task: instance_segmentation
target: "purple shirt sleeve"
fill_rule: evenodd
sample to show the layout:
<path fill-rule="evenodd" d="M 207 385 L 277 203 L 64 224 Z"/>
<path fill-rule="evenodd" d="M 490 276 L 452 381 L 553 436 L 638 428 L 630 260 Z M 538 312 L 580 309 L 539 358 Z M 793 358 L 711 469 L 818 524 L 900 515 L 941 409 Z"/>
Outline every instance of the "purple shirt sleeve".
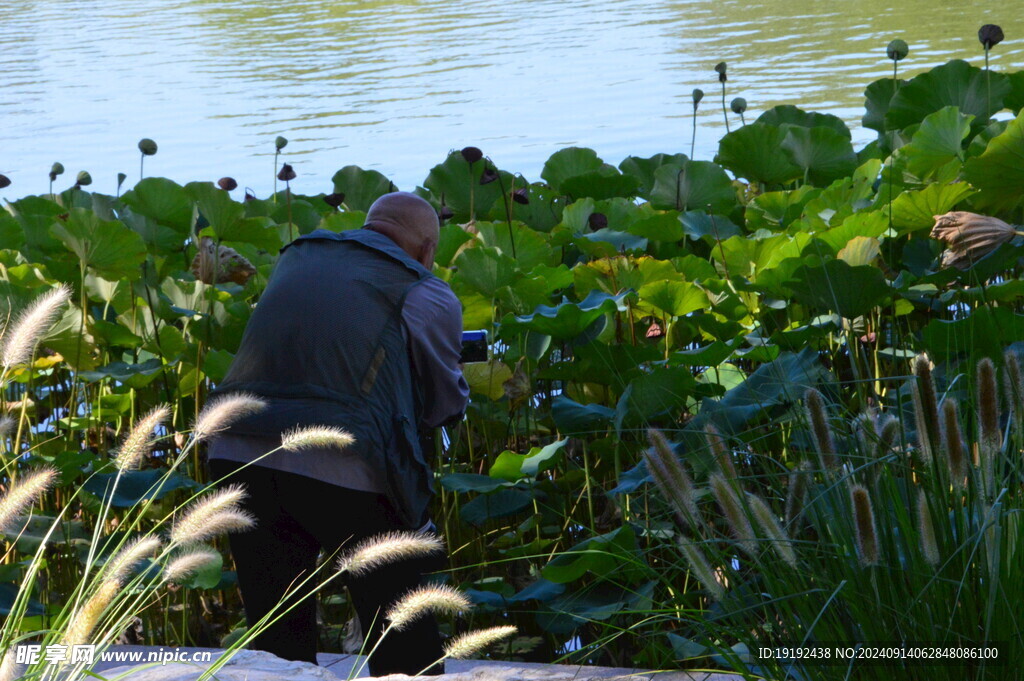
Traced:
<path fill-rule="evenodd" d="M 464 414 L 468 399 L 469 389 L 459 366 L 462 332 L 462 313 L 461 304 L 445 281 L 435 278 L 430 278 L 413 288 L 407 296 L 402 310 L 402 314 L 412 365 L 413 377 L 423 400 L 420 426 L 428 428 L 437 427 Z"/>

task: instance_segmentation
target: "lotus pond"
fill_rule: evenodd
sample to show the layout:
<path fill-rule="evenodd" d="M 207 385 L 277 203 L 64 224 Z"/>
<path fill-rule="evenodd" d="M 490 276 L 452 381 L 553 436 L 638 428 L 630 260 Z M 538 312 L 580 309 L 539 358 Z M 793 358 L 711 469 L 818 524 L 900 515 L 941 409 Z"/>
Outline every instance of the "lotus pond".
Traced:
<path fill-rule="evenodd" d="M 878 138 L 858 149 L 842 119 L 785 105 L 732 122 L 712 162 L 688 158 L 689 145 L 610 166 L 589 148 L 562 148 L 545 162 L 539 178 L 523 177 L 469 148 L 449 154 L 416 189 L 444 218 L 435 269 L 463 301 L 465 328 L 490 331 L 491 361 L 465 366 L 473 397 L 465 421 L 438 441 L 433 461 L 439 489 L 433 514 L 452 555 L 448 579 L 477 604 L 467 626 L 515 624 L 519 634 L 492 654 L 509 658 L 660 668 L 722 668 L 770 678 L 848 678 L 848 668 L 756 659 L 759 643 L 902 641 L 996 648 L 1000 658 L 928 667 L 934 678 L 1001 678 L 1024 662 L 1024 584 L 1019 547 L 1024 545 L 1024 421 L 1022 269 L 1024 205 L 1024 70 L 1007 74 L 956 59 L 908 79 L 900 78 L 901 45 L 893 44 L 894 76 L 867 85 L 863 122 Z M 4 463 L 8 482 L 43 464 L 58 470 L 59 480 L 25 521 L 8 525 L 0 583 L 4 644 L 54 625 L 88 562 L 104 552 L 93 539 L 152 529 L 206 480 L 201 449 L 185 443 L 209 391 L 223 376 L 282 244 L 313 229 L 358 229 L 371 202 L 395 186 L 379 171 L 344 166 L 328 187 L 308 187 L 282 164 L 278 192 L 265 198 L 243 194 L 232 179 L 184 184 L 150 176 L 112 195 L 89 191 L 89 177 L 79 176 L 71 188 L 8 201 L 0 217 L 0 282 L 5 318 L 62 282 L 74 292 L 33 358 L 6 371 Z M 216 646 L 237 637 L 243 618 L 226 558 L 146 602 L 121 640 Z M 120 441 L 142 415 L 163 402 L 170 416 L 141 470 L 114 472 Z M 341 650 L 348 607 L 342 591 L 323 592 L 324 650 Z M 857 668 L 856 678 L 890 678 L 893 669 L 921 670 L 905 661 Z M 722 107 L 711 87 L 699 107 Z M 31 569 L 31 593 L 15 598 Z M 120 475 L 117 494 L 107 499 L 108 482 Z M 143 160 L 157 149 L 140 143 Z"/>

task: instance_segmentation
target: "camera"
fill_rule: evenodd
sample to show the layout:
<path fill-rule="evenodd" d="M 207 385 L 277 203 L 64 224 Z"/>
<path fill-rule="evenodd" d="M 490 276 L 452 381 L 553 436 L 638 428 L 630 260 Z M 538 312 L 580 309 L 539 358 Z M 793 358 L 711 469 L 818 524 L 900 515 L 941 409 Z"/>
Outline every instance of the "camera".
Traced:
<path fill-rule="evenodd" d="M 483 330 L 469 330 L 462 333 L 462 348 L 460 358 L 460 363 L 486 362 L 488 359 L 488 351 L 487 332 Z"/>

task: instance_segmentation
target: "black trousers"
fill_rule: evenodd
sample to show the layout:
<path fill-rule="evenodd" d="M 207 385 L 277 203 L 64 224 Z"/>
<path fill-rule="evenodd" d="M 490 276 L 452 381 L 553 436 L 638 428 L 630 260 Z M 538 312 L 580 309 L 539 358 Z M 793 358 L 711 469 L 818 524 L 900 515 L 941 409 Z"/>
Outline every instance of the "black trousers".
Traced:
<path fill-rule="evenodd" d="M 227 478 L 222 484 L 244 483 L 248 494 L 243 508 L 257 518 L 255 529 L 228 535 L 248 624 L 252 628 L 265 614 L 275 608 L 295 582 L 311 575 L 321 549 L 331 556 L 340 547 L 345 550 L 364 538 L 402 528 L 393 509 L 383 495 L 347 489 L 307 477 L 254 466 L 239 469 L 242 464 L 213 458 L 209 463 L 213 479 Z M 364 653 L 373 649 L 386 625 L 384 613 L 408 591 L 421 583 L 425 573 L 443 569 L 445 560 L 437 557 L 391 564 L 357 579 L 345 582 L 366 639 Z M 443 652 L 436 621 L 430 615 L 415 622 L 402 631 L 390 630 L 369 660 L 370 673 L 375 676 L 393 673 L 417 674 L 441 659 Z M 317 631 L 315 599 L 300 597 L 309 593 L 318 580 L 312 580 L 293 598 L 275 611 L 275 616 L 291 604 L 299 603 L 251 642 L 250 648 L 270 652 L 284 659 L 316 663 Z M 427 669 L 427 674 L 443 674 L 443 663 Z"/>

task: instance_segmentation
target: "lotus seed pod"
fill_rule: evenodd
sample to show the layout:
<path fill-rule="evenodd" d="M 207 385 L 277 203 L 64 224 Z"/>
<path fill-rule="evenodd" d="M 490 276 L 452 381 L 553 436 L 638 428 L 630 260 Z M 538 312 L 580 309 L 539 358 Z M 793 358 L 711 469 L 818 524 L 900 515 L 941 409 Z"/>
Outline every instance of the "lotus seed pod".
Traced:
<path fill-rule="evenodd" d="M 0 189 L 8 187 L 11 183 L 11 180 L 7 176 L 0 174 Z"/>
<path fill-rule="evenodd" d="M 256 196 L 250 189 L 246 188 L 244 194 L 243 201 L 248 202 L 256 200 Z"/>
<path fill-rule="evenodd" d="M 276 151 L 279 151 L 286 147 L 288 143 L 288 141 L 285 137 L 281 136 L 277 136 L 275 140 L 275 147 Z"/>
<path fill-rule="evenodd" d="M 138 146 L 139 149 L 142 154 L 148 156 L 156 155 L 158 147 L 154 140 L 148 138 L 144 138 L 139 141 Z"/>
<path fill-rule="evenodd" d="M 441 221 L 449 220 L 454 217 L 454 213 L 450 207 L 446 206 L 442 206 L 438 212 L 438 216 Z"/>
<path fill-rule="evenodd" d="M 92 179 L 90 174 L 86 171 L 82 171 L 78 173 L 76 180 L 76 184 L 80 186 L 86 186 L 92 184 Z"/>
<path fill-rule="evenodd" d="M 467 146 L 461 150 L 461 154 L 466 161 L 471 164 L 477 162 L 483 157 L 483 153 L 479 148 L 472 146 Z"/>
<path fill-rule="evenodd" d="M 699 103 L 704 97 L 704 91 L 696 87 L 692 92 L 692 97 L 694 108 L 696 109 Z"/>
<path fill-rule="evenodd" d="M 487 167 L 489 168 L 485 168 L 481 175 L 479 182 L 480 185 L 485 185 L 495 181 L 498 179 L 498 173 L 494 169 Z"/>
<path fill-rule="evenodd" d="M 279 180 L 287 182 L 296 178 L 296 174 L 294 170 L 291 165 L 286 163 L 281 168 L 277 176 Z"/>
<path fill-rule="evenodd" d="M 888 58 L 897 62 L 905 58 L 908 54 L 909 48 L 906 42 L 900 39 L 895 39 L 888 44 L 886 51 Z"/>
<path fill-rule="evenodd" d="M 731 109 L 734 113 L 739 114 L 743 114 L 747 109 L 747 103 L 745 99 L 741 97 L 737 97 L 732 100 L 730 104 Z"/>
<path fill-rule="evenodd" d="M 720 62 L 713 68 L 718 74 L 718 78 L 719 82 L 723 83 L 727 81 L 727 66 L 726 62 Z"/>
<path fill-rule="evenodd" d="M 223 177 L 218 180 L 217 185 L 222 189 L 226 191 L 230 191 L 236 189 L 238 185 L 237 184 L 236 180 L 230 177 Z"/>
<path fill-rule="evenodd" d="M 515 190 L 512 195 L 512 199 L 517 203 L 524 205 L 529 204 L 529 196 L 527 188 L 521 188 Z"/>
<path fill-rule="evenodd" d="M 64 167 L 60 162 L 55 162 L 51 167 L 49 175 L 51 181 L 57 180 L 55 179 L 66 171 Z"/>
<path fill-rule="evenodd" d="M 337 208 L 343 203 L 345 198 L 345 193 L 336 192 L 325 196 L 324 197 L 323 201 L 333 208 Z"/>
<path fill-rule="evenodd" d="M 987 51 L 996 45 L 1004 39 L 1004 34 L 1000 26 L 992 24 L 986 24 L 979 29 L 978 36 L 979 40 Z"/>
<path fill-rule="evenodd" d="M 605 214 L 597 212 L 598 213 L 592 213 L 588 218 L 588 225 L 592 231 L 598 231 L 608 227 L 608 219 Z"/>

